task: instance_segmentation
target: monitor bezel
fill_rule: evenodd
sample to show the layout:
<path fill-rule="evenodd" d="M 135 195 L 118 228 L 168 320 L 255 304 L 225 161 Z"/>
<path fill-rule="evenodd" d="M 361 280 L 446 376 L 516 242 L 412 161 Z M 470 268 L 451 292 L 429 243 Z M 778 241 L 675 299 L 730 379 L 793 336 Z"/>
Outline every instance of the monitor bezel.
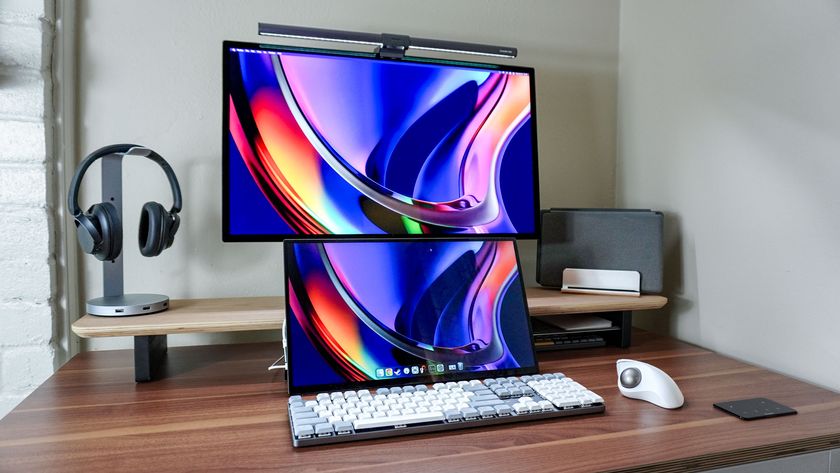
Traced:
<path fill-rule="evenodd" d="M 223 105 L 222 124 L 222 242 L 274 242 L 289 239 L 316 239 L 328 236 L 377 238 L 387 239 L 393 237 L 410 238 L 442 237 L 467 239 L 474 238 L 477 234 L 321 234 L 312 235 L 295 233 L 271 234 L 239 234 L 231 232 L 230 195 L 230 134 L 228 126 L 229 118 L 229 103 L 227 96 L 229 88 L 228 77 L 228 54 L 230 48 L 236 48 L 307 53 L 328 56 L 350 57 L 369 60 L 410 62 L 500 70 L 514 72 L 527 73 L 530 81 L 531 133 L 534 204 L 533 215 L 533 232 L 524 233 L 491 233 L 486 235 L 497 237 L 510 237 L 523 240 L 534 240 L 538 238 L 540 227 L 540 198 L 538 156 L 535 68 L 529 67 L 416 57 L 408 57 L 401 59 L 392 59 L 380 58 L 371 53 L 315 48 L 306 48 L 224 40 L 222 50 L 222 101 Z"/>
<path fill-rule="evenodd" d="M 539 364 L 536 349 L 533 343 L 533 332 L 524 279 L 517 241 L 511 237 L 486 237 L 467 239 L 463 238 L 433 237 L 424 239 L 395 237 L 386 238 L 346 237 L 287 239 L 283 243 L 284 263 L 283 293 L 284 297 L 284 326 L 286 331 L 284 351 L 286 355 L 287 386 L 289 394 L 305 394 L 329 391 L 408 385 L 427 384 L 484 378 L 515 376 L 535 374 L 539 372 Z M 487 371 L 479 373 L 469 372 L 439 375 L 428 374 L 419 376 L 340 383 L 329 383 L 297 387 L 293 385 L 294 374 L 292 360 L 293 354 L 293 338 L 287 333 L 292 315 L 287 292 L 289 283 L 289 268 L 294 260 L 293 249 L 296 244 L 301 243 L 309 244 L 318 243 L 348 243 L 371 242 L 378 243 L 401 242 L 416 243 L 427 242 L 474 241 L 478 242 L 499 241 L 511 242 L 514 247 L 519 283 L 521 289 L 528 334 L 530 341 L 531 355 L 534 362 L 534 366 Z"/>

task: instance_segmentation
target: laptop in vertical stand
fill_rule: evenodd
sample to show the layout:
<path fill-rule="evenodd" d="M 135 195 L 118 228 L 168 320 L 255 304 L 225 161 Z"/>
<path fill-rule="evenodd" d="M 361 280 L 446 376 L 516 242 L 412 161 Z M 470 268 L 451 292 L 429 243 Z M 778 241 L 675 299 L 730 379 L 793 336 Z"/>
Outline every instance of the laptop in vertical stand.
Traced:
<path fill-rule="evenodd" d="M 561 374 L 539 375 L 515 240 L 506 238 L 342 239 L 288 240 L 284 241 L 289 412 L 293 446 L 304 446 L 603 411 L 603 399 Z M 567 399 L 567 383 L 579 397 Z"/>

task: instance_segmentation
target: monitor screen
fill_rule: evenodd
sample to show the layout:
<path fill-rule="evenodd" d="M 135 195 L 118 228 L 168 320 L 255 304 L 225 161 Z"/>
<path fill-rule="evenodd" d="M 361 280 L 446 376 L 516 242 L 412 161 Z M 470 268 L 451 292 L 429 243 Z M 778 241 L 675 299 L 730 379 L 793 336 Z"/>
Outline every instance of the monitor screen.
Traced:
<path fill-rule="evenodd" d="M 534 373 L 538 371 L 531 335 L 530 322 L 515 242 L 511 239 L 466 240 L 462 239 L 412 239 L 334 240 L 287 240 L 285 244 L 286 318 L 289 391 L 293 393 L 346 389 L 377 385 L 425 383 Z"/>
<path fill-rule="evenodd" d="M 481 234 L 535 238 L 539 211 L 533 69 L 517 67 L 425 59 L 381 60 L 370 54 L 274 47 L 247 43 L 224 42 L 223 101 L 223 236 L 225 241 L 273 241 L 309 235 L 450 235 Z"/>

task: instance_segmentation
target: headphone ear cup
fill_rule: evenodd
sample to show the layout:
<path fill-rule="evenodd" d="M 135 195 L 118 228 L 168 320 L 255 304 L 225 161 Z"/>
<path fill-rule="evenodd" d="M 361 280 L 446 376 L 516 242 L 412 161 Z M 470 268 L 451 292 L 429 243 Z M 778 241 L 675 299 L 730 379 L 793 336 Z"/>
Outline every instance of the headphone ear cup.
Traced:
<path fill-rule="evenodd" d="M 175 234 L 176 234 L 180 226 L 180 217 L 177 212 L 171 214 L 167 211 L 167 216 L 170 223 L 169 229 L 167 237 L 166 248 L 171 247 L 174 241 Z"/>
<path fill-rule="evenodd" d="M 166 247 L 167 234 L 169 227 L 169 223 L 166 218 L 166 212 L 163 206 L 156 202 L 147 202 L 142 208 L 138 232 L 138 239 L 141 253 L 143 256 L 150 257 L 158 256 Z"/>
<path fill-rule="evenodd" d="M 75 218 L 75 222 L 78 241 L 83 252 L 90 254 L 93 254 L 101 244 L 102 240 L 102 236 L 95 219 L 91 219 L 90 214 L 82 214 Z"/>
<path fill-rule="evenodd" d="M 116 207 L 109 202 L 92 205 L 88 212 L 92 221 L 97 222 L 100 235 L 100 245 L 94 248 L 92 254 L 98 259 L 102 261 L 108 261 L 116 259 L 120 255 L 122 248 L 122 225 Z"/>

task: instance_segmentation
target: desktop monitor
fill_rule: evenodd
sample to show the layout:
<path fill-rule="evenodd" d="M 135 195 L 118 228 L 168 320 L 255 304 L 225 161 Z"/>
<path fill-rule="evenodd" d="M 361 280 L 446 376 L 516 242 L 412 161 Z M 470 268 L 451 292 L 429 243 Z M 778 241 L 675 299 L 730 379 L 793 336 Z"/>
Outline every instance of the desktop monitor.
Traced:
<path fill-rule="evenodd" d="M 372 54 L 280 47 L 246 43 L 223 42 L 223 237 L 225 241 L 278 241 L 286 238 L 325 235 L 485 235 L 536 238 L 539 208 L 533 68 L 414 58 L 381 60 Z"/>
<path fill-rule="evenodd" d="M 286 296 L 286 345 L 290 393 L 320 392 L 368 387 L 530 374 L 538 372 L 522 276 L 514 239 L 332 239 L 287 240 L 284 244 Z"/>

